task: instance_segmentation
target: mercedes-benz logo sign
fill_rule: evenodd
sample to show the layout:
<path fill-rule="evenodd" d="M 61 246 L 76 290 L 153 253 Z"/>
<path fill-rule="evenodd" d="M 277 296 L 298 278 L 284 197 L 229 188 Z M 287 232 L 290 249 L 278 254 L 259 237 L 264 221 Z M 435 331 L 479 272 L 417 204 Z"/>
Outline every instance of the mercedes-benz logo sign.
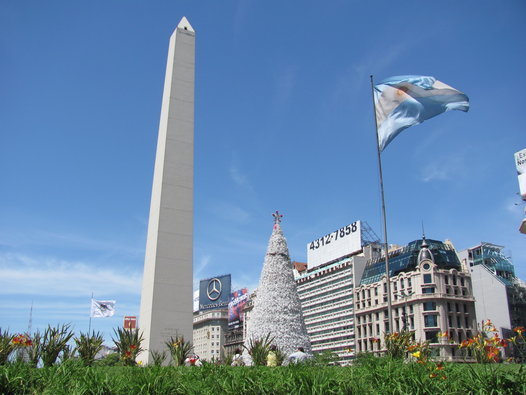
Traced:
<path fill-rule="evenodd" d="M 207 295 L 210 300 L 214 301 L 218 299 L 220 297 L 222 289 L 222 285 L 221 281 L 217 278 L 212 278 L 209 282 L 207 286 Z"/>

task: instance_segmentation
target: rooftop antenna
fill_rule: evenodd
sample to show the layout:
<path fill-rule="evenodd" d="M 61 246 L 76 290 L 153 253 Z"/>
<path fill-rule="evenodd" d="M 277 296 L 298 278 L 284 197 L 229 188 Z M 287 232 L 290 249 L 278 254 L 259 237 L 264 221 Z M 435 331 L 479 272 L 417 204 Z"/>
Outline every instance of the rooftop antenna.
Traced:
<path fill-rule="evenodd" d="M 30 310 L 29 316 L 28 329 L 28 335 L 31 336 L 32 328 L 32 321 L 33 305 L 33 301 L 32 299 Z"/>
<path fill-rule="evenodd" d="M 424 222 L 425 221 L 421 220 L 422 231 L 423 239 L 425 239 L 425 235 Z"/>

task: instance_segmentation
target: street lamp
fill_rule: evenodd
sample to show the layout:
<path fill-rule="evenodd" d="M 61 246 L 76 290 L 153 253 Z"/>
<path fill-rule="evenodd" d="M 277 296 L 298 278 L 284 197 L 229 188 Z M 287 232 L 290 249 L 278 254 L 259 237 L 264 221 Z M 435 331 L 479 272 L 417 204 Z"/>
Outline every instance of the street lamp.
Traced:
<path fill-rule="evenodd" d="M 398 292 L 398 296 L 404 299 L 404 306 L 402 314 L 403 330 L 404 331 L 408 330 L 407 329 L 407 315 L 406 311 L 407 307 L 407 299 L 413 295 L 414 293 L 413 291 L 409 292 L 406 293 L 405 291 L 401 290 Z"/>

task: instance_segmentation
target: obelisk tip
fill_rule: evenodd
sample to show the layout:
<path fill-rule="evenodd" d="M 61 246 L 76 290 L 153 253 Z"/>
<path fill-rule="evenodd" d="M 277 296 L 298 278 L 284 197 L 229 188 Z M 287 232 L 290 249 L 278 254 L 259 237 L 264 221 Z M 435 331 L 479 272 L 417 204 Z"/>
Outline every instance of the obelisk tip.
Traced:
<path fill-rule="evenodd" d="M 179 29 L 187 30 L 195 33 L 195 31 L 194 30 L 185 16 L 183 16 L 177 27 Z"/>

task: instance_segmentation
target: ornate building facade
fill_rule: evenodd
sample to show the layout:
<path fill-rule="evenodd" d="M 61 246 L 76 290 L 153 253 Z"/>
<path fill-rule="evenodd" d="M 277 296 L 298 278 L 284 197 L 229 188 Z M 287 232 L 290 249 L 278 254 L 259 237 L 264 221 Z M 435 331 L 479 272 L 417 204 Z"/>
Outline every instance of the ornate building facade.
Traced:
<path fill-rule="evenodd" d="M 414 339 L 418 341 L 429 341 L 433 355 L 446 360 L 453 360 L 462 358 L 457 350 L 459 343 L 473 335 L 477 330 L 472 283 L 469 271 L 462 267 L 452 244 L 424 238 L 410 243 L 405 247 L 389 252 L 390 278 L 393 324 L 392 333 L 406 330 L 414 332 Z M 356 351 L 377 353 L 385 351 L 384 336 L 389 330 L 387 307 L 387 286 L 385 272 L 385 256 L 367 262 L 359 287 L 354 288 Z"/>

